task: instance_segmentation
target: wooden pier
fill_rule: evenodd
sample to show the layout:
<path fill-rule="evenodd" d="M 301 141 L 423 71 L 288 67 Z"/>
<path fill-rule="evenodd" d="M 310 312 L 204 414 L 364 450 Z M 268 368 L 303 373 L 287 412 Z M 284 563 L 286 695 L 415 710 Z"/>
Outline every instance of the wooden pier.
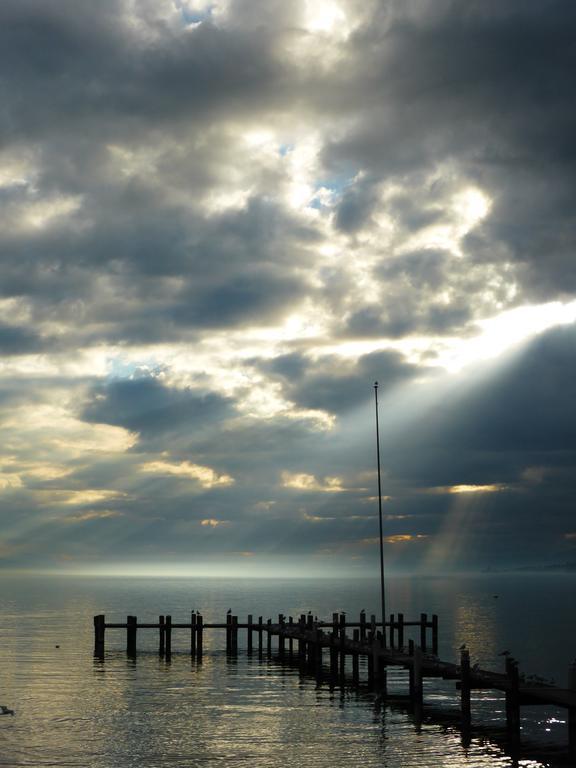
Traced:
<path fill-rule="evenodd" d="M 470 731 L 472 718 L 471 692 L 480 688 L 504 692 L 506 700 L 506 726 L 511 744 L 518 748 L 520 740 L 520 709 L 522 705 L 544 704 L 568 709 L 569 756 L 576 760 L 576 661 L 570 666 L 569 687 L 564 689 L 520 675 L 516 661 L 509 656 L 505 658 L 505 671 L 501 673 L 480 669 L 477 664 L 472 667 L 468 649 L 461 650 L 459 665 L 438 658 L 438 617 L 422 613 L 418 621 L 406 621 L 402 613 L 393 616 L 383 625 L 372 615 L 369 621 L 363 611 L 356 622 L 350 622 L 344 613 L 334 613 L 331 621 L 321 621 L 310 615 L 301 615 L 297 620 L 280 614 L 275 622 L 260 616 L 255 622 L 251 614 L 245 623 L 239 623 L 237 616 L 228 614 L 224 623 L 205 623 L 201 614 L 193 611 L 187 623 L 174 623 L 170 615 L 160 616 L 157 623 L 139 623 L 136 616 L 128 616 L 125 623 L 107 623 L 103 614 L 94 617 L 95 657 L 104 658 L 106 630 L 126 630 L 126 654 L 135 657 L 137 652 L 137 633 L 141 630 L 156 630 L 158 634 L 158 653 L 169 660 L 172 653 L 172 635 L 175 630 L 188 630 L 190 655 L 198 661 L 202 661 L 204 633 L 208 630 L 225 630 L 226 652 L 231 655 L 237 655 L 239 631 L 246 631 L 246 653 L 272 656 L 274 641 L 277 658 L 282 662 L 303 664 L 320 681 L 326 677 L 355 686 L 363 684 L 385 697 L 387 693 L 386 667 L 396 667 L 408 670 L 409 683 L 408 698 L 416 718 L 421 721 L 424 703 L 423 681 L 426 677 L 454 680 L 460 693 L 462 731 Z M 367 674 L 365 681 L 360 679 L 360 657 L 365 657 Z M 347 659 L 351 659 L 351 676 L 347 671 Z"/>

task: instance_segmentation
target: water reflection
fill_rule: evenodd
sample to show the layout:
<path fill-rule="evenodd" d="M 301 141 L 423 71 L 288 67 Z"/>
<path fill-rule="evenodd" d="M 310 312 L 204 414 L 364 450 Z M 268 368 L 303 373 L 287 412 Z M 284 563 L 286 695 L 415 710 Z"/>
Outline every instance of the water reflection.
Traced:
<path fill-rule="evenodd" d="M 181 587 L 170 603 L 163 584 L 161 594 L 149 593 L 140 586 L 104 589 L 100 583 L 95 594 L 63 590 L 59 595 L 43 592 L 19 599 L 20 608 L 6 604 L 0 618 L 0 688 L 4 703 L 17 711 L 17 717 L 1 719 L 1 766 L 77 766 L 99 768 L 170 765 L 183 768 L 220 763 L 224 765 L 249 763 L 255 767 L 310 764 L 310 768 L 326 768 L 341 764 L 403 768 L 434 766 L 545 766 L 545 761 L 514 760 L 498 742 L 498 732 L 484 719 L 465 735 L 449 712 L 457 713 L 457 695 L 453 685 L 433 681 L 426 687 L 424 719 L 419 726 L 404 705 L 379 701 L 364 691 L 353 691 L 317 682 L 294 668 L 240 653 L 237 659 L 226 659 L 223 638 L 208 633 L 202 665 L 195 663 L 184 650 L 188 637 L 183 631 L 181 647 L 177 643 L 170 663 L 158 657 L 156 632 L 141 632 L 138 637 L 139 654 L 135 660 L 126 658 L 124 633 L 119 632 L 109 644 L 104 662 L 92 658 L 92 615 L 107 610 L 114 619 L 133 611 L 144 619 L 168 612 L 177 617 L 190 615 L 187 590 Z M 468 613 L 455 603 L 443 624 L 454 627 L 450 642 L 475 628 L 478 647 L 494 647 L 494 618 L 483 610 L 483 601 L 471 599 Z M 206 601 L 215 619 L 227 604 L 239 604 L 238 613 L 254 613 L 254 596 L 217 596 L 215 588 Z M 259 595 L 264 614 L 267 600 L 273 610 L 288 603 L 286 613 L 296 614 L 295 606 L 305 604 L 301 594 L 289 595 L 284 587 Z M 338 598 L 351 614 L 361 607 L 371 610 L 370 595 L 348 593 L 342 587 Z M 424 587 L 416 582 L 400 590 L 411 607 L 405 613 L 419 611 Z M 390 691 L 406 691 L 406 674 L 389 670 Z M 312 604 L 329 605 L 334 586 L 313 596 Z M 566 727 L 557 721 L 538 712 L 542 728 Z M 500 703 L 486 700 L 491 713 Z M 194 604 L 204 607 L 197 593 Z"/>

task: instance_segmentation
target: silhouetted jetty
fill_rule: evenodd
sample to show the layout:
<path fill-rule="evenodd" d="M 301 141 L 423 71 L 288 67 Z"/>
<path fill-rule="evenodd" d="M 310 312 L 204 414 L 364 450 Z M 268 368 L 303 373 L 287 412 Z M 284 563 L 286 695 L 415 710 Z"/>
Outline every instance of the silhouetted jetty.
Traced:
<path fill-rule="evenodd" d="M 362 612 L 357 622 L 348 622 L 345 614 L 334 613 L 331 621 L 321 621 L 310 615 L 301 615 L 298 620 L 279 614 L 277 622 L 259 616 L 256 622 L 250 614 L 245 623 L 239 623 L 238 617 L 229 613 L 224 623 L 204 623 L 203 616 L 194 611 L 187 623 L 174 623 L 170 615 L 161 616 L 155 623 L 138 622 L 136 616 L 128 616 L 125 623 L 107 623 L 103 614 L 94 617 L 95 642 L 94 651 L 96 657 L 104 658 L 106 630 L 126 629 L 126 650 L 129 656 L 137 656 L 137 631 L 153 629 L 158 631 L 158 652 L 168 660 L 172 652 L 172 637 L 174 630 L 188 630 L 191 655 L 198 661 L 202 661 L 204 632 L 208 630 L 226 630 L 226 652 L 234 656 L 238 651 L 238 637 L 240 630 L 246 631 L 246 650 L 249 655 L 256 649 L 260 657 L 273 654 L 273 643 L 279 662 L 303 664 L 320 681 L 327 676 L 353 686 L 366 685 L 384 698 L 387 694 L 387 666 L 408 669 L 409 684 L 406 698 L 419 721 L 423 718 L 423 679 L 438 678 L 455 681 L 460 694 L 462 732 L 469 733 L 472 718 L 471 695 L 472 690 L 487 689 L 504 692 L 506 699 L 506 728 L 512 744 L 519 747 L 520 735 L 520 706 L 542 704 L 568 709 L 569 754 L 576 759 L 576 662 L 570 666 L 569 688 L 563 689 L 531 677 L 520 675 L 517 662 L 508 655 L 505 659 L 505 671 L 501 673 L 480 669 L 477 665 L 471 666 L 468 649 L 461 648 L 459 665 L 438 658 L 438 616 L 422 613 L 418 621 L 406 621 L 403 614 L 392 615 L 384 625 Z M 366 677 L 361 681 L 359 659 L 366 658 Z M 352 660 L 347 673 L 347 659 Z"/>

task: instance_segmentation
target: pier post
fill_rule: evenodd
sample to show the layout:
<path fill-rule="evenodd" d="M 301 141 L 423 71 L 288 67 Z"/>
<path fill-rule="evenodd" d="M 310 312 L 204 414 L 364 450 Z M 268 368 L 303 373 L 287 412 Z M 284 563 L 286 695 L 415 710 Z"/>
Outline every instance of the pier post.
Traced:
<path fill-rule="evenodd" d="M 196 615 L 194 611 L 191 614 L 191 623 L 190 630 L 191 628 L 190 637 L 190 653 L 193 658 L 196 654 Z"/>
<path fill-rule="evenodd" d="M 165 633 L 165 657 L 169 660 L 171 656 L 172 625 L 172 619 L 171 615 L 166 615 L 165 620 L 164 635 Z"/>
<path fill-rule="evenodd" d="M 323 634 L 322 630 L 315 628 L 314 633 L 314 639 L 315 651 L 314 660 L 315 676 L 317 681 L 320 682 L 322 678 L 322 646 Z"/>
<path fill-rule="evenodd" d="M 460 682 L 461 694 L 461 710 L 463 727 L 469 729 L 471 725 L 471 691 L 470 668 L 470 655 L 468 650 L 462 649 L 460 655 L 460 668 L 461 678 Z"/>
<path fill-rule="evenodd" d="M 408 668 L 409 674 L 409 692 L 410 700 L 412 701 L 414 697 L 415 683 L 414 672 L 414 668 L 412 663 Z M 412 657 L 414 656 L 415 646 L 413 639 L 409 639 L 408 644 L 408 655 Z"/>
<path fill-rule="evenodd" d="M 285 650 L 285 633 L 284 635 L 285 627 L 285 622 L 283 614 L 279 614 L 278 619 L 279 628 L 278 643 L 278 648 L 279 656 L 283 661 Z"/>
<path fill-rule="evenodd" d="M 238 627 L 238 616 L 232 616 L 232 651 L 233 655 L 237 655 L 238 651 L 238 636 L 239 632 Z"/>
<path fill-rule="evenodd" d="M 340 634 L 340 648 L 339 671 L 339 675 L 341 684 L 344 685 L 345 679 L 346 647 L 346 617 L 344 613 L 340 613 L 340 624 L 339 628 Z"/>
<path fill-rule="evenodd" d="M 272 644 L 271 623 L 271 619 L 267 619 L 267 655 L 269 659 L 272 655 Z"/>
<path fill-rule="evenodd" d="M 202 661 L 203 651 L 203 619 L 202 615 L 197 615 L 196 625 L 197 635 L 196 651 L 197 655 L 197 659 L 200 663 Z"/>
<path fill-rule="evenodd" d="M 164 615 L 159 615 L 159 654 L 162 658 L 165 654 L 165 619 Z"/>
<path fill-rule="evenodd" d="M 231 613 L 227 613 L 226 618 L 226 653 L 227 655 L 231 654 L 232 648 L 232 617 Z"/>
<path fill-rule="evenodd" d="M 506 672 L 509 687 L 506 693 L 506 715 L 508 735 L 514 746 L 518 746 L 520 735 L 520 705 L 518 664 L 513 658 L 506 657 Z"/>
<path fill-rule="evenodd" d="M 134 657 L 136 654 L 136 644 L 137 622 L 137 616 L 127 616 L 127 636 L 126 640 L 127 642 L 126 648 L 128 656 Z"/>
<path fill-rule="evenodd" d="M 374 690 L 378 689 L 379 691 L 381 684 L 381 674 L 382 668 L 380 662 L 379 653 L 381 646 L 380 638 L 376 635 L 372 640 L 371 647 L 372 671 L 373 683 L 372 687 Z"/>
<path fill-rule="evenodd" d="M 306 629 L 306 616 L 302 613 L 298 622 L 298 632 L 300 633 L 300 637 L 298 639 L 298 662 L 302 668 L 306 662 L 306 641 L 304 637 L 304 633 Z"/>
<path fill-rule="evenodd" d="M 103 658 L 105 646 L 105 615 L 94 616 L 94 657 Z"/>
<path fill-rule="evenodd" d="M 359 682 L 359 654 L 355 649 L 352 655 L 352 677 L 354 686 L 358 686 Z M 353 629 L 353 640 L 355 644 L 359 644 L 360 634 L 359 629 Z"/>
<path fill-rule="evenodd" d="M 293 638 L 291 634 L 288 641 L 289 653 L 289 658 L 291 662 L 293 658 Z M 291 615 L 289 618 L 288 624 L 291 632 L 293 631 L 293 618 Z"/>
<path fill-rule="evenodd" d="M 251 657 L 253 650 L 253 635 L 252 633 L 253 617 L 250 613 L 247 618 L 247 622 L 248 626 L 247 631 L 247 654 Z"/>
<path fill-rule="evenodd" d="M 263 617 L 259 615 L 258 622 L 258 650 L 259 658 L 262 658 L 263 654 Z"/>
<path fill-rule="evenodd" d="M 337 646 L 338 640 L 338 635 L 337 630 L 333 624 L 332 630 L 330 636 L 330 675 L 333 680 L 337 679 L 338 673 L 338 650 Z"/>
<path fill-rule="evenodd" d="M 397 646 L 401 651 L 404 647 L 404 617 L 403 613 L 398 613 L 397 636 Z"/>
<path fill-rule="evenodd" d="M 172 628 L 172 619 L 170 615 L 166 615 L 165 620 L 165 655 L 167 660 L 169 660 L 171 656 L 171 650 Z"/>
<path fill-rule="evenodd" d="M 374 657 L 371 646 L 367 655 L 367 674 L 368 678 L 367 681 L 369 690 L 374 690 L 375 686 L 374 663 Z"/>
<path fill-rule="evenodd" d="M 569 746 L 570 758 L 576 763 L 576 707 L 568 707 L 568 728 Z M 576 692 L 576 660 L 574 660 L 569 667 L 568 688 Z"/>
<path fill-rule="evenodd" d="M 361 611 L 360 616 L 360 642 L 364 642 L 366 638 L 366 616 L 365 611 Z"/>
<path fill-rule="evenodd" d="M 395 615 L 390 613 L 390 618 L 389 625 L 390 623 L 389 636 L 389 645 L 392 650 L 395 646 Z"/>
<path fill-rule="evenodd" d="M 376 644 L 378 647 L 378 654 L 375 660 L 376 664 L 376 674 L 378 688 L 382 694 L 387 694 L 387 670 L 385 662 L 381 652 L 386 648 L 386 641 L 383 633 L 378 632 L 376 638 Z"/>
<path fill-rule="evenodd" d="M 423 688 L 422 649 L 417 646 L 414 648 L 413 663 L 413 703 L 417 722 L 420 721 L 422 717 L 423 705 Z"/>
<path fill-rule="evenodd" d="M 438 615 L 433 613 L 432 620 L 432 653 L 437 656 L 438 654 Z"/>
<path fill-rule="evenodd" d="M 426 613 L 422 613 L 420 617 L 420 647 L 423 652 L 427 652 L 427 627 L 428 621 Z"/>

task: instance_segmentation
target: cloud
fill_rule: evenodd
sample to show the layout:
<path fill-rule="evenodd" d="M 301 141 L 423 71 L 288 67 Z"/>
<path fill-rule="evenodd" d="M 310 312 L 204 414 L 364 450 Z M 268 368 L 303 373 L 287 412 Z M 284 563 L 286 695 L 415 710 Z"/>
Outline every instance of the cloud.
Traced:
<path fill-rule="evenodd" d="M 366 393 L 377 379 L 382 389 L 388 389 L 408 381 L 423 372 L 416 367 L 407 363 L 399 353 L 387 350 L 349 359 L 329 355 L 313 360 L 299 353 L 280 356 L 262 364 L 264 369 L 282 382 L 287 397 L 302 407 L 338 413 L 344 412 L 362 403 L 366 397 Z"/>
<path fill-rule="evenodd" d="M 215 393 L 206 393 L 188 388 L 182 389 L 166 386 L 157 378 L 149 376 L 132 379 L 114 380 L 97 385 L 93 390 L 83 410 L 83 418 L 90 422 L 113 424 L 147 436 L 185 429 L 189 429 L 192 425 L 202 428 L 217 420 L 231 414 L 231 403 L 225 398 Z"/>
<path fill-rule="evenodd" d="M 0 7 L 0 61 L 3 77 L 0 164 L 0 381 L 2 548 L 7 563 L 125 556 L 146 561 L 190 557 L 190 545 L 210 557 L 223 553 L 327 553 L 371 559 L 376 526 L 372 385 L 379 381 L 387 543 L 410 568 L 454 552 L 466 564 L 498 560 L 561 556 L 569 549 L 575 426 L 572 399 L 575 296 L 573 193 L 575 187 L 573 69 L 576 10 L 562 0 L 422 0 L 416 2 L 205 0 L 107 0 L 82 6 L 71 0 L 4 0 Z M 493 354 L 492 363 L 474 368 L 475 361 Z M 226 523 L 225 538 L 213 532 Z"/>
<path fill-rule="evenodd" d="M 188 462 L 183 462 L 176 464 L 164 461 L 154 461 L 141 465 L 141 471 L 147 473 L 166 475 L 171 475 L 193 479 L 203 488 L 211 488 L 221 486 L 229 486 L 235 483 L 234 478 L 224 474 L 220 475 L 212 468 L 195 464 Z"/>

